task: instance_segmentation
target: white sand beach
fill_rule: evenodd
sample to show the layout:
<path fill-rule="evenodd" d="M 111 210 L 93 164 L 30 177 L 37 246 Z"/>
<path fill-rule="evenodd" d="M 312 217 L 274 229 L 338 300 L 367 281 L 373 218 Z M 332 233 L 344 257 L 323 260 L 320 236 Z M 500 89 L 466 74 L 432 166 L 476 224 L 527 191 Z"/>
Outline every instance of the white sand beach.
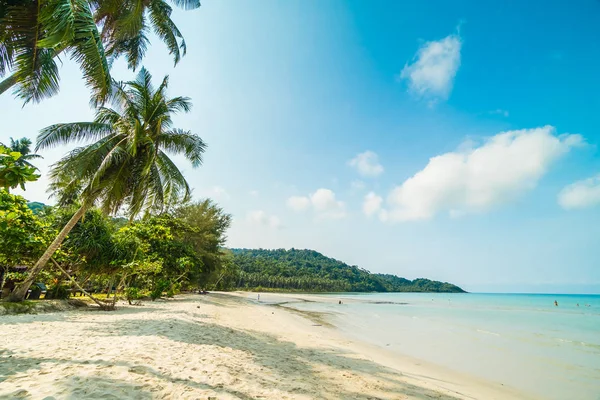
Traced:
<path fill-rule="evenodd" d="M 407 357 L 393 356 L 378 348 L 349 340 L 316 316 L 304 316 L 286 309 L 251 302 L 245 293 L 234 294 L 184 295 L 168 300 L 145 302 L 139 306 L 122 305 L 114 312 L 84 310 L 33 315 L 0 316 L 0 398 L 51 399 L 453 399 L 512 399 L 525 397 L 501 385 L 482 381 Z"/>

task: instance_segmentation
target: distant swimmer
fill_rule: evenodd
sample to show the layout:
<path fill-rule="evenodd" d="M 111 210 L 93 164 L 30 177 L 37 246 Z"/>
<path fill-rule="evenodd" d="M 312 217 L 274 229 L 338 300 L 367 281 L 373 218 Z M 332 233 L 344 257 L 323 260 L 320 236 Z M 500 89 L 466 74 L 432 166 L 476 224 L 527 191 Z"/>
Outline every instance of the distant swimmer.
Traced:
<path fill-rule="evenodd" d="M 556 306 L 558 306 L 558 303 L 555 299 L 554 304 Z"/>
<path fill-rule="evenodd" d="M 340 299 L 339 302 L 340 306 L 342 303 L 342 301 Z"/>
<path fill-rule="evenodd" d="M 579 303 L 577 303 L 577 307 L 579 307 Z"/>

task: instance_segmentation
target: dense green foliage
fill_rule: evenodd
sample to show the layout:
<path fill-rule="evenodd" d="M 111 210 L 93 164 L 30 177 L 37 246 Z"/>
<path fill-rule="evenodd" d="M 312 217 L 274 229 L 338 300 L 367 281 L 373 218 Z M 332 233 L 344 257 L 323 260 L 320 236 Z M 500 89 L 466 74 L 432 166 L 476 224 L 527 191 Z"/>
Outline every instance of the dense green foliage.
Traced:
<path fill-rule="evenodd" d="M 28 208 L 26 200 L 20 196 L 10 194 L 3 190 L 0 190 L 0 266 L 12 266 L 22 263 L 27 263 L 32 261 L 41 254 L 48 242 L 51 231 L 47 222 L 43 221 L 39 218 Z"/>
<path fill-rule="evenodd" d="M 340 261 L 327 257 L 313 250 L 282 249 L 270 250 L 232 249 L 233 262 L 238 268 L 238 280 L 237 287 L 245 289 L 252 289 L 258 287 L 269 289 L 339 292 L 464 292 L 461 288 L 451 284 L 423 279 L 416 279 L 412 281 L 392 275 L 372 274 L 368 271 L 355 266 L 350 266 Z"/>
<path fill-rule="evenodd" d="M 186 49 L 182 34 L 171 18 L 173 8 L 164 0 L 149 0 L 142 2 L 131 0 L 117 1 L 107 0 L 0 0 L 0 78 L 10 75 L 0 83 L 0 95 L 13 87 L 17 96 L 27 102 L 32 101 L 36 102 L 59 92 L 59 56 L 68 56 L 79 65 L 87 85 L 92 90 L 93 102 L 103 102 L 110 95 L 111 75 L 110 67 L 115 57 L 124 56 L 129 67 L 134 70 L 139 67 L 150 41 L 150 29 L 165 44 L 175 63 L 179 62 Z M 185 9 L 194 9 L 200 6 L 199 0 L 174 0 L 172 4 Z"/>
<path fill-rule="evenodd" d="M 7 191 L 19 187 L 23 190 L 25 190 L 25 183 L 35 181 L 41 176 L 36 173 L 37 168 L 24 163 L 22 154 L 0 145 L 0 188 L 3 188 Z"/>
<path fill-rule="evenodd" d="M 215 280 L 229 267 L 229 256 L 221 249 L 232 218 L 209 199 L 194 203 L 185 203 L 170 211 L 133 221 L 110 217 L 96 208 L 89 209 L 75 225 L 53 257 L 53 261 L 36 280 L 48 286 L 48 293 L 56 298 L 65 296 L 67 288 L 75 288 L 60 269 L 64 269 L 83 287 L 92 292 L 120 292 L 130 301 L 146 297 L 155 299 L 164 295 L 172 295 L 182 289 L 212 288 Z M 0 266 L 3 270 L 2 276 L 18 283 L 21 273 L 6 273 L 11 268 L 18 265 L 31 265 L 45 249 L 56 233 L 76 211 L 76 207 L 57 207 L 45 206 L 37 215 L 29 208 L 25 199 L 0 190 Z"/>
<path fill-rule="evenodd" d="M 18 277 L 18 273 L 10 272 L 8 268 L 21 264 L 28 264 L 35 260 L 45 249 L 53 232 L 48 223 L 37 217 L 28 207 L 25 199 L 20 196 L 13 195 L 0 188 L 0 291 L 10 275 Z"/>
<path fill-rule="evenodd" d="M 43 158 L 40 155 L 33 153 L 31 148 L 32 142 L 29 138 L 23 136 L 23 138 L 15 140 L 12 138 L 10 138 L 10 143 L 7 145 L 0 143 L 2 145 L 8 148 L 13 152 L 17 152 L 21 154 L 21 157 L 18 159 L 17 164 L 22 165 L 26 165 L 31 167 L 35 167 L 29 162 L 32 160 L 39 159 Z"/>

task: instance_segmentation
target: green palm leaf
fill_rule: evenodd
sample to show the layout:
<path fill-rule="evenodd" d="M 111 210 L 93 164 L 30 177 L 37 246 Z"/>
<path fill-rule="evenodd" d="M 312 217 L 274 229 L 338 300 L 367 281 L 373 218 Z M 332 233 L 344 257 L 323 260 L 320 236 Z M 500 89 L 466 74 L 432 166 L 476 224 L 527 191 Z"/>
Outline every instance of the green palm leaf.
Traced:
<path fill-rule="evenodd" d="M 114 85 L 110 97 L 112 107 L 99 107 L 94 122 L 57 124 L 43 130 L 38 139 L 38 148 L 47 148 L 62 144 L 88 140 L 94 143 L 73 150 L 53 167 L 50 176 L 54 184 L 52 188 L 62 202 L 72 198 L 74 193 L 79 193 L 82 203 L 96 203 L 108 213 L 125 212 L 131 219 L 142 214 L 161 212 L 165 207 L 189 198 L 190 188 L 184 176 L 167 154 L 181 154 L 191 162 L 193 167 L 201 165 L 206 145 L 198 136 L 188 131 L 172 128 L 171 113 L 191 110 L 190 100 L 183 97 L 168 98 L 165 93 L 169 83 L 166 77 L 155 90 L 150 72 L 142 68 L 134 81 Z M 64 185 L 64 194 L 59 188 Z"/>

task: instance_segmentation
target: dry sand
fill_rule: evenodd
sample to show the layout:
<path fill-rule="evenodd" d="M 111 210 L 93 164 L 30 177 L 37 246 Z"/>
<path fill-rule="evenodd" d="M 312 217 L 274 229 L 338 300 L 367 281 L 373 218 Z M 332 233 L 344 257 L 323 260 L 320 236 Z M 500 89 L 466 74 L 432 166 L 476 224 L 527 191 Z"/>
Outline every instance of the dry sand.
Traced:
<path fill-rule="evenodd" d="M 206 296 L 184 295 L 167 301 L 147 302 L 140 306 L 122 306 L 116 312 L 78 311 L 34 315 L 0 316 L 0 398 L 55 399 L 453 399 L 515 399 L 524 396 L 499 385 L 481 381 L 406 357 L 393 356 L 380 349 L 346 339 L 334 328 L 319 320 L 317 316 L 307 316 L 279 307 L 255 304 L 247 299 L 247 294 L 211 294 Z"/>

